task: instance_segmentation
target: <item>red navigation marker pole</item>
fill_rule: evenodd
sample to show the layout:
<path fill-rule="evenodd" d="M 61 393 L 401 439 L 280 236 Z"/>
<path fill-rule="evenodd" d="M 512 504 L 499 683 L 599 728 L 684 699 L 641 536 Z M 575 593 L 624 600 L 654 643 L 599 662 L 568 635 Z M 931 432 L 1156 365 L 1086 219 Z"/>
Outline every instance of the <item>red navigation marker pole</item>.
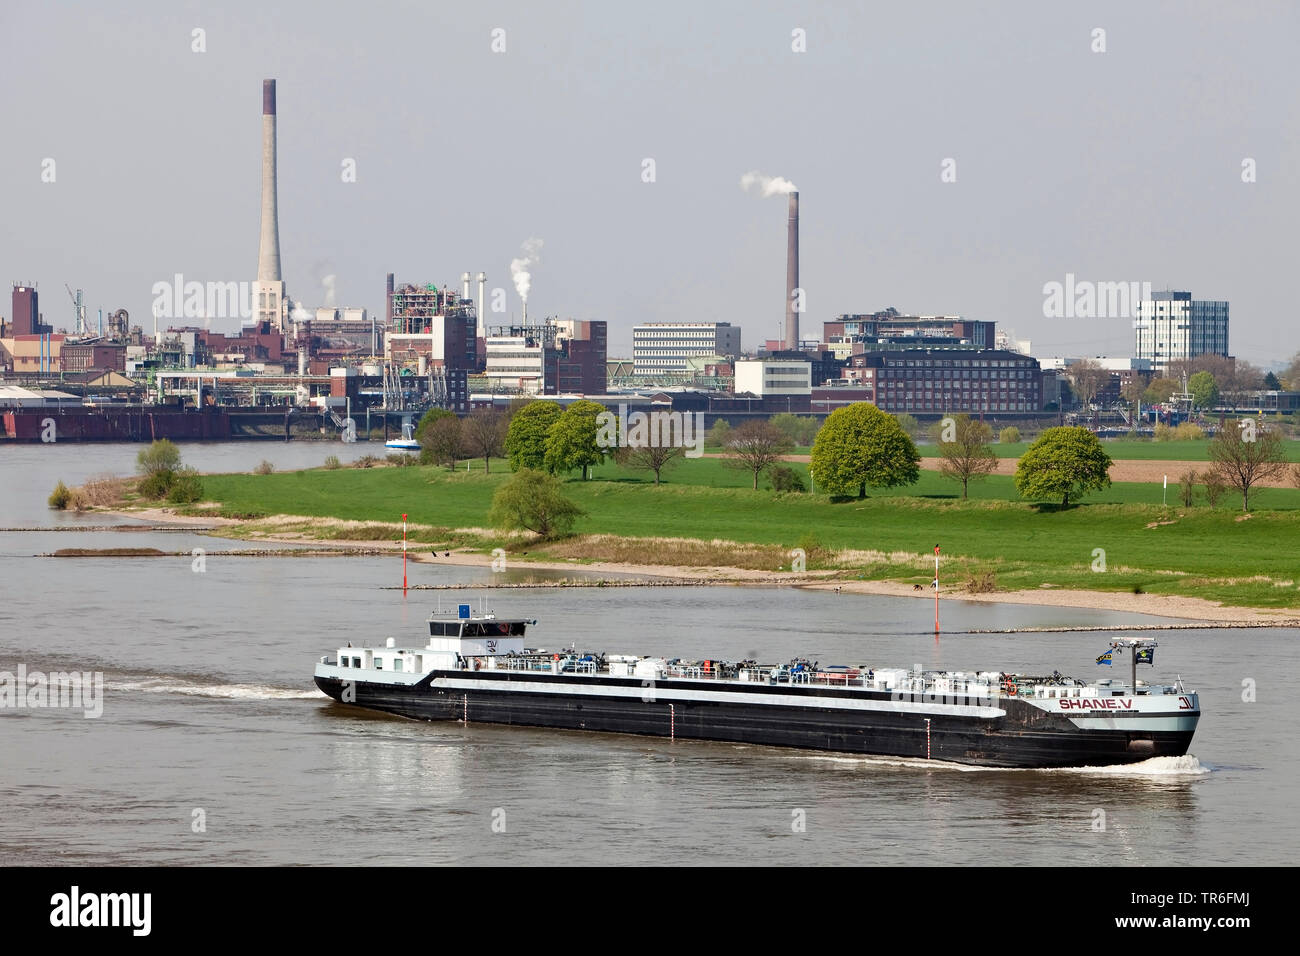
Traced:
<path fill-rule="evenodd" d="M 404 594 L 407 589 L 407 514 L 402 514 L 403 526 L 403 586 Z"/>
<path fill-rule="evenodd" d="M 935 632 L 937 638 L 940 632 L 939 609 L 939 561 L 940 547 L 937 543 L 934 549 L 935 559 L 935 573 L 933 585 L 935 593 Z"/>

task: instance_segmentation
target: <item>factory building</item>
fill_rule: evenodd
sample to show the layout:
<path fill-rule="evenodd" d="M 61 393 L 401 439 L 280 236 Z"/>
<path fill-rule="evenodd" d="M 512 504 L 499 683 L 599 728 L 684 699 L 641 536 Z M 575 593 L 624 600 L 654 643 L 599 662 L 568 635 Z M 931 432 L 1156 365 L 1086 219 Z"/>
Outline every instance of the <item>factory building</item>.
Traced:
<path fill-rule="evenodd" d="M 919 417 L 952 413 L 1021 415 L 1039 412 L 1044 407 L 1043 372 L 1036 360 L 1016 352 L 992 350 L 947 349 L 926 349 L 878 351 L 853 356 L 845 370 L 845 381 L 863 389 L 878 407 L 891 413 L 905 412 Z"/>
<path fill-rule="evenodd" d="M 769 358 L 761 360 L 740 360 L 735 363 L 735 395 L 747 394 L 759 397 L 794 395 L 808 396 L 812 389 L 812 363 L 806 360 Z"/>
<path fill-rule="evenodd" d="M 734 359 L 740 356 L 741 340 L 741 329 L 726 322 L 701 322 L 697 323 L 649 323 L 635 326 L 633 332 L 633 369 L 636 376 L 685 375 L 688 370 L 688 360 L 694 357 L 724 357 Z"/>
<path fill-rule="evenodd" d="M 603 321 L 549 320 L 543 324 L 489 327 L 486 342 L 486 374 L 492 394 L 550 395 L 563 394 L 603 394 L 607 386 L 607 323 Z"/>
<path fill-rule="evenodd" d="M 956 316 L 904 316 L 891 309 L 883 312 L 866 315 L 841 315 L 834 320 L 823 323 L 823 340 L 826 348 L 842 360 L 851 355 L 894 348 L 943 347 L 964 347 L 978 349 L 994 349 L 997 340 L 995 322 L 967 320 Z"/>
<path fill-rule="evenodd" d="M 390 363 L 417 365 L 423 360 L 422 369 L 432 365 L 451 369 L 476 370 L 478 366 L 476 309 L 473 301 L 455 293 L 448 285 L 440 289 L 432 283 L 420 285 L 406 284 L 395 288 L 388 296 L 388 309 L 392 317 L 384 340 L 384 357 Z"/>
<path fill-rule="evenodd" d="M 14 283 L 12 291 L 12 308 L 10 320 L 0 332 L 0 338 L 46 334 L 53 333 L 53 327 L 44 325 L 39 310 L 39 301 L 38 292 L 34 284 L 26 283 Z"/>

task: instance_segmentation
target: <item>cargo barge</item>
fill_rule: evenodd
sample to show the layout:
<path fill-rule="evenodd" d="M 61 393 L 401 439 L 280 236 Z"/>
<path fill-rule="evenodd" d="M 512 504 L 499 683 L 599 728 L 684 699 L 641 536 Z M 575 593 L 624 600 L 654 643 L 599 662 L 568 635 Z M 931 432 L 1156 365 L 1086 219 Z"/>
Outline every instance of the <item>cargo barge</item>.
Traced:
<path fill-rule="evenodd" d="M 1187 754 L 1200 715 L 1199 696 L 1181 683 L 1157 685 L 1136 680 L 1137 662 L 1154 662 L 1154 641 L 1115 641 L 1109 654 L 1128 654 L 1132 674 L 1127 684 L 1112 679 L 1078 680 L 1060 675 L 1034 676 L 996 671 L 925 671 L 857 665 L 826 666 L 798 659 L 786 664 L 673 659 L 527 649 L 523 640 L 532 621 L 471 614 L 463 604 L 456 616 L 430 616 L 428 643 L 400 647 L 390 638 L 385 647 L 343 647 L 319 660 L 314 675 L 319 690 L 339 702 L 416 719 L 491 723 L 753 744 L 1009 768 L 1050 768 L 1132 763 L 1158 756 Z"/>

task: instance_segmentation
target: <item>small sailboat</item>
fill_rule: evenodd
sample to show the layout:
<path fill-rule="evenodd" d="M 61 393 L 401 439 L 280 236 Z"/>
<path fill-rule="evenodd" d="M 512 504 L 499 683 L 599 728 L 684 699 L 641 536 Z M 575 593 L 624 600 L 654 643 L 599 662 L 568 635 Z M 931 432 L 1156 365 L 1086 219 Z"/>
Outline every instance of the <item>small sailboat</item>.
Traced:
<path fill-rule="evenodd" d="M 417 451 L 421 450 L 421 444 L 414 438 L 415 425 L 409 422 L 403 424 L 402 429 L 402 437 L 390 439 L 385 442 L 385 447 L 395 449 L 409 451 Z"/>

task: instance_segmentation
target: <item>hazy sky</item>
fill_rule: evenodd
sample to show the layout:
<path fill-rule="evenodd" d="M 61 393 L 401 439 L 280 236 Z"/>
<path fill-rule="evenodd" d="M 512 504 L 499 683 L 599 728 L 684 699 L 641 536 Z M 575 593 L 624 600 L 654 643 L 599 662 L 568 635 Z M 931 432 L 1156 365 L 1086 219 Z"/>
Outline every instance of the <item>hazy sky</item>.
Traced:
<path fill-rule="evenodd" d="M 90 310 L 125 308 L 148 330 L 153 284 L 178 272 L 195 281 L 253 280 L 258 248 L 261 79 L 278 78 L 280 246 L 289 296 L 319 304 L 325 275 L 336 275 L 337 301 L 382 313 L 384 280 L 451 282 L 482 269 L 518 309 L 507 266 L 529 236 L 545 240 L 533 275 L 529 315 L 608 320 L 611 355 L 630 355 L 631 326 L 643 321 L 728 320 L 743 326 L 746 349 L 778 334 L 784 312 L 785 203 L 741 191 L 738 178 L 751 168 L 792 179 L 801 191 L 804 331 L 840 314 L 886 308 L 991 320 L 1033 341 L 1035 355 L 1132 355 L 1129 319 L 1044 319 L 1043 284 L 1056 280 L 1145 281 L 1231 302 L 1231 351 L 1263 365 L 1300 350 L 1293 286 L 1300 169 L 1300 14 L 1295 3 L 646 3 L 57 3 L 8 0 L 0 9 L 5 145 L 0 152 L 2 278 L 38 282 L 46 321 L 69 325 L 73 310 L 63 284 L 84 289 Z M 956 160 L 956 183 L 940 182 L 944 159 Z M 493 29 L 505 30 L 506 53 L 491 51 Z M 355 159 L 357 182 L 342 182 L 342 163 Z M 205 30 L 206 53 L 192 52 L 194 28 Z M 1255 160 L 1257 182 L 1241 181 L 1245 158 Z M 794 29 L 806 30 L 806 52 L 792 52 Z M 643 159 L 655 160 L 656 181 L 642 182 Z M 1106 52 L 1094 53 L 1093 29 L 1104 28 Z M 55 159 L 55 182 L 41 182 L 45 159 Z"/>

